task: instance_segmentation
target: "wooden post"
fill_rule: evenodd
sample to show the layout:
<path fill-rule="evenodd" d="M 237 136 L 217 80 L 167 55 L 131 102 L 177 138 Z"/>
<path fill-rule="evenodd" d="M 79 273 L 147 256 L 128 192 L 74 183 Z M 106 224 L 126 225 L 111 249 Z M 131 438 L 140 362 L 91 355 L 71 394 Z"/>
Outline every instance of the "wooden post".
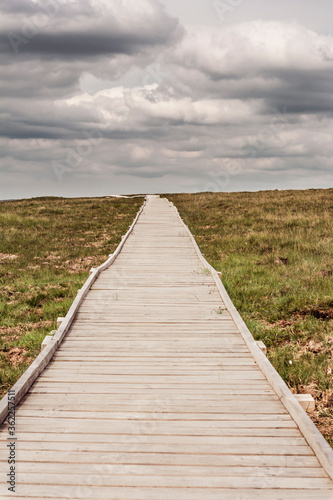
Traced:
<path fill-rule="evenodd" d="M 42 340 L 41 348 L 41 352 L 51 340 L 52 338 L 53 340 L 53 336 L 51 335 L 46 335 L 43 341 Z"/>
<path fill-rule="evenodd" d="M 57 320 L 57 327 L 58 329 L 61 325 L 61 324 L 65 318 L 63 317 L 58 317 Z"/>
<path fill-rule="evenodd" d="M 313 412 L 315 408 L 315 401 L 312 396 L 311 394 L 296 394 L 295 397 L 304 410 L 308 412 Z"/>
<path fill-rule="evenodd" d="M 256 341 L 257 345 L 260 349 L 265 355 L 266 357 L 267 353 L 267 349 L 265 344 L 261 341 L 257 341 L 257 343 Z"/>

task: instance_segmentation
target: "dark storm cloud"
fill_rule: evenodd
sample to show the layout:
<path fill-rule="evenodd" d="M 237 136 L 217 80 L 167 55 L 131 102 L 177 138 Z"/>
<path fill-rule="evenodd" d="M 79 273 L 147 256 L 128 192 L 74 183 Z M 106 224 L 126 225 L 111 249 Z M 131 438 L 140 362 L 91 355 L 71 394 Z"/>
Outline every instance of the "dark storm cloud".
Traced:
<path fill-rule="evenodd" d="M 135 55 L 142 51 L 170 41 L 170 31 L 164 27 L 155 34 L 119 34 L 107 33 L 103 34 L 93 33 L 58 33 L 54 34 L 40 33 L 26 43 L 20 43 L 19 46 L 23 55 L 46 57 L 55 57 L 64 60 L 68 59 L 89 58 L 96 56 L 114 55 L 119 54 Z M 12 33 L 0 34 L 0 45 L 2 53 L 12 54 L 16 38 Z"/>
<path fill-rule="evenodd" d="M 10 13 L 15 15 L 20 14 L 34 14 L 36 11 L 36 4 L 30 1 L 24 0 L 3 0 L 1 3 L 1 9 L 3 13 L 8 14 Z"/>
<path fill-rule="evenodd" d="M 182 36 L 182 29 L 176 20 L 167 15 L 161 5 L 153 0 L 148 0 L 98 3 L 91 0 L 77 2 L 62 0 L 41 0 L 35 4 L 31 2 L 5 3 L 5 9 L 8 15 L 4 17 L 0 39 L 0 46 L 4 68 L 0 74 L 2 95 L 11 98 L 57 99 L 70 96 L 79 91 L 79 80 L 85 72 L 113 80 L 118 78 L 134 65 L 143 67 L 153 60 L 162 47 L 173 43 Z M 38 24 L 34 11 L 41 15 L 42 25 Z"/>
<path fill-rule="evenodd" d="M 30 58 L 37 57 L 55 57 L 59 59 L 76 58 L 89 58 L 95 56 L 122 54 L 133 55 L 153 46 L 169 44 L 181 35 L 182 30 L 176 20 L 166 15 L 161 5 L 151 0 L 143 0 L 136 5 L 142 4 L 142 9 L 132 15 L 130 2 L 115 2 L 107 4 L 102 4 L 98 7 L 95 2 L 65 2 L 54 0 L 42 2 L 42 0 L 38 3 L 25 2 L 18 5 L 17 9 L 7 9 L 4 25 L 7 29 L 2 28 L 0 36 L 0 48 L 2 53 L 8 56 L 22 54 Z"/>
<path fill-rule="evenodd" d="M 65 135 L 59 131 L 55 129 L 48 130 L 44 128 L 38 127 L 34 127 L 32 124 L 28 124 L 25 126 L 21 124 L 17 125 L 13 125 L 8 123 L 0 128 L 0 132 L 2 137 L 19 139 L 55 139 L 59 139 Z"/>
<path fill-rule="evenodd" d="M 311 71 L 302 71 L 296 72 L 292 71 L 286 72 L 282 75 L 280 73 L 280 84 L 275 93 L 265 96 L 266 103 L 268 108 L 285 106 L 288 113 L 294 113 L 299 114 L 306 113 L 317 114 L 315 113 L 333 114 L 333 93 L 332 89 L 333 73 L 333 68 L 327 68 L 327 70 L 315 72 Z"/>

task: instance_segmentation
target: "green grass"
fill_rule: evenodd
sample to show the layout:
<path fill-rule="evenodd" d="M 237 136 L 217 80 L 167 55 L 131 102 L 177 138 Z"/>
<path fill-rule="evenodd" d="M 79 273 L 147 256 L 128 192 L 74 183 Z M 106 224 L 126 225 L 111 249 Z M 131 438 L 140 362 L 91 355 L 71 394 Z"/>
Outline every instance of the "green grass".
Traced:
<path fill-rule="evenodd" d="M 264 342 L 268 349 L 268 357 L 293 392 L 310 392 L 316 399 L 317 409 L 312 417 L 332 446 L 333 444 L 333 355 L 333 189 L 323 190 L 289 191 L 275 191 L 251 193 L 208 193 L 167 195 L 168 199 L 176 205 L 184 221 L 188 225 L 205 257 L 216 270 L 222 272 L 222 280 L 230 296 L 255 338 Z"/>
<path fill-rule="evenodd" d="M 58 316 L 65 316 L 78 290 L 87 279 L 90 268 L 101 264 L 113 252 L 130 225 L 143 202 L 143 198 L 124 199 L 104 198 L 85 198 L 71 199 L 44 197 L 27 200 L 0 202 L 0 317 L 1 321 L 0 338 L 0 385 L 1 397 L 11 387 L 39 353 L 42 340 L 51 330 L 56 329 L 56 320 Z"/>

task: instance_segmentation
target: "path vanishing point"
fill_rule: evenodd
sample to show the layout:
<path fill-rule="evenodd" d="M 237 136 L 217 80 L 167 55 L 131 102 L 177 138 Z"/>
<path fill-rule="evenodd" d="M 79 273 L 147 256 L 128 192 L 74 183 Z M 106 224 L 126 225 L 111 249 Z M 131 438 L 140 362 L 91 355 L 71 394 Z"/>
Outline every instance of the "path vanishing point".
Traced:
<path fill-rule="evenodd" d="M 17 402 L 14 437 L 9 439 L 7 422 L 2 424 L 0 434 L 1 473 L 0 498 L 100 500 L 333 500 L 333 454 L 332 450 L 259 348 L 227 295 L 217 274 L 205 260 L 174 206 L 166 199 L 148 195 L 146 202 L 118 249 L 105 264 L 92 272 L 60 327 L 33 364 L 14 386 Z M 15 493 L 8 491 L 10 442 L 15 452 Z M 7 394 L 0 404 L 1 421 L 7 419 Z"/>

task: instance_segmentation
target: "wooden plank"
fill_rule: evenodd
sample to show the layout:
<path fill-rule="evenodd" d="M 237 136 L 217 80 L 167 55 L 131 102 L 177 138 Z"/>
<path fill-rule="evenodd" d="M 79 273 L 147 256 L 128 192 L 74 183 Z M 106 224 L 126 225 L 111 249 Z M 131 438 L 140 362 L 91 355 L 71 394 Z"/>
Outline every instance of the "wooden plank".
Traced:
<path fill-rule="evenodd" d="M 143 359 L 148 360 L 152 358 L 156 360 L 188 360 L 205 360 L 210 359 L 213 361 L 236 358 L 249 359 L 249 352 L 242 352 L 224 351 L 220 353 L 212 352 L 208 354 L 197 352 L 195 354 L 191 353 L 176 353 L 171 355 L 167 353 L 162 352 L 157 355 L 156 353 L 151 353 L 147 351 L 143 353 L 127 352 L 126 353 L 110 352 L 92 350 L 90 354 L 85 351 L 67 352 L 67 349 L 62 351 L 58 350 L 54 357 L 64 359 L 71 357 L 77 357 L 85 359 L 94 359 L 98 354 L 100 359 L 104 358 L 112 360 L 116 359 L 120 360 L 125 358 L 132 359 Z"/>
<path fill-rule="evenodd" d="M 93 338 L 88 340 L 78 339 L 73 340 L 71 339 L 65 340 L 61 348 L 74 347 L 78 349 L 81 347 L 102 347 L 118 349 L 119 348 L 127 349 L 129 351 L 133 348 L 138 349 L 143 348 L 147 350 L 148 346 L 150 353 L 153 348 L 165 349 L 179 349 L 183 348 L 196 351 L 201 348 L 208 349 L 219 349 L 223 350 L 224 347 L 230 348 L 232 347 L 245 349 L 243 342 L 232 336 L 227 336 L 226 340 L 222 337 L 216 339 L 211 337 L 206 340 L 197 340 L 194 345 L 190 338 L 180 338 L 174 341 L 162 338 L 158 340 L 154 340 L 150 339 L 148 345 L 147 340 L 131 339 L 124 338 L 121 340 L 114 340 L 111 338 L 104 339 L 102 340 Z"/>
<path fill-rule="evenodd" d="M 158 499 L 165 500 L 235 500 L 235 498 L 250 500 L 318 500 L 318 490 L 274 489 L 269 488 L 259 489 L 239 488 L 235 489 L 221 488 L 173 488 L 113 487 L 111 491 L 108 487 L 98 486 L 90 487 L 84 484 L 77 486 L 70 486 L 42 485 L 38 487 L 38 494 L 41 496 L 36 497 L 36 485 L 23 485 L 19 496 L 15 495 L 16 500 L 23 500 L 27 498 L 41 498 L 45 500 L 47 498 L 70 498 L 73 500 L 90 500 L 93 498 L 97 500 L 154 500 Z M 320 500 L 332 500 L 332 491 L 320 489 Z M 14 498 L 4 493 L 1 498 L 5 500 Z"/>
<path fill-rule="evenodd" d="M 175 440 L 178 442 L 199 442 L 209 444 L 219 443 L 219 439 L 226 436 L 237 437 L 244 436 L 251 437 L 255 436 L 266 437 L 272 436 L 272 428 L 249 428 L 245 427 L 239 428 L 220 428 L 217 435 L 207 434 L 204 429 L 201 434 L 195 433 L 190 435 L 186 434 L 187 428 L 179 425 L 175 433 L 174 427 L 166 426 L 163 427 L 159 426 L 158 433 L 150 432 L 150 440 L 154 439 L 159 440 L 163 435 L 163 439 Z M 45 430 L 42 432 L 18 432 L 20 443 L 26 441 L 30 442 L 34 441 L 41 442 L 71 442 L 76 443 L 83 442 L 85 443 L 92 442 L 96 443 L 101 442 L 112 442 L 117 435 L 117 439 L 126 440 L 128 436 L 136 432 L 131 426 L 126 434 L 119 433 L 99 435 L 89 433 L 75 433 L 57 434 L 53 432 L 48 432 Z M 274 437 L 301 437 L 301 432 L 296 428 L 274 427 Z M 0 441 L 7 441 L 6 436 L 0 434 Z M 116 423 L 116 430 L 119 428 Z"/>
<path fill-rule="evenodd" d="M 55 366 L 59 367 L 74 366 L 82 366 L 86 367 L 91 366 L 132 367 L 132 366 L 145 367 L 164 367 L 173 368 L 177 367 L 184 369 L 188 368 L 207 369 L 226 367 L 229 369 L 240 369 L 245 366 L 257 366 L 253 359 L 249 356 L 244 358 L 225 358 L 221 357 L 217 359 L 210 359 L 210 358 L 195 360 L 192 358 L 152 358 L 138 357 L 133 358 L 127 357 L 120 358 L 114 357 L 107 357 L 98 359 L 71 357 L 69 359 L 56 354 L 50 364 L 50 368 Z M 54 364 L 55 360 L 58 363 Z"/>
<path fill-rule="evenodd" d="M 108 443 L 108 446 L 101 447 L 102 451 L 96 450 L 86 451 L 82 445 L 76 452 L 73 444 L 71 451 L 40 450 L 38 444 L 35 445 L 35 449 L 23 450 L 20 451 L 20 461 L 52 462 L 97 463 L 101 460 L 104 454 L 108 455 L 117 454 L 119 462 L 123 461 L 121 455 L 128 453 L 134 455 L 132 459 L 129 463 L 135 463 L 135 454 L 140 454 L 147 455 L 145 463 L 164 463 L 163 458 L 157 462 L 150 462 L 149 455 L 164 455 L 170 454 L 169 462 L 165 456 L 166 463 L 180 464 L 179 460 L 172 460 L 177 456 L 182 458 L 182 463 L 199 465 L 206 464 L 217 465 L 221 463 L 227 465 L 226 457 L 235 456 L 245 456 L 254 458 L 252 464 L 256 462 L 258 456 L 271 456 L 279 458 L 284 457 L 298 457 L 297 463 L 299 467 L 302 463 L 302 457 L 313 456 L 309 446 L 287 446 L 271 445 L 267 446 L 245 445 L 230 445 L 227 450 L 223 453 L 223 447 L 218 454 L 216 447 L 207 445 L 186 445 L 178 446 L 175 444 L 138 442 L 140 443 Z M 5 461 L 8 456 L 8 450 L 0 450 L 0 460 Z M 275 461 L 268 459 L 267 463 L 275 463 Z M 237 460 L 236 464 L 241 465 L 241 460 Z M 282 464 L 286 462 L 280 460 Z M 124 462 L 128 463 L 124 458 Z"/>
<path fill-rule="evenodd" d="M 212 453 L 221 454 L 221 447 L 238 446 L 249 446 L 253 445 L 253 436 L 216 436 L 212 437 L 202 436 L 173 436 L 167 435 L 162 437 L 158 435 L 147 435 L 144 439 L 148 445 L 154 445 L 158 444 L 165 445 L 171 448 L 179 450 L 184 454 L 196 448 L 196 453 Z M 38 450 L 71 451 L 75 451 L 74 447 L 79 451 L 109 451 L 111 447 L 124 443 L 124 441 L 128 444 L 137 444 L 138 441 L 143 439 L 142 437 L 126 435 L 114 435 L 112 441 L 104 442 L 96 442 L 96 437 L 93 442 L 83 442 L 75 443 L 75 441 L 66 442 L 50 441 L 44 440 L 38 443 Z M 280 446 L 288 446 L 303 447 L 307 445 L 303 437 L 298 437 L 256 436 L 256 445 L 261 447 Z M 20 450 L 26 450 L 35 449 L 36 445 L 34 441 L 22 441 L 20 438 Z"/>
<path fill-rule="evenodd" d="M 174 394 L 171 390 L 167 397 L 167 401 L 169 406 L 177 405 L 181 405 L 184 409 L 196 403 L 202 404 L 206 408 L 213 406 L 219 406 L 225 401 L 235 401 L 235 395 L 232 391 L 222 396 L 219 394 L 216 395 L 196 394 L 187 395 L 186 400 L 183 394 Z M 136 404 L 141 403 L 142 400 L 146 400 L 152 403 L 159 403 L 162 397 L 156 393 L 146 392 L 142 397 L 132 393 L 126 394 L 122 394 L 106 391 L 103 393 L 90 392 L 89 401 L 100 402 L 106 402 L 106 395 L 108 396 L 107 401 L 110 404 L 120 404 L 125 401 L 128 404 L 134 403 Z M 81 392 L 71 394 L 64 391 L 61 395 L 54 394 L 50 395 L 44 394 L 41 395 L 37 392 L 29 392 L 29 397 L 24 399 L 25 404 L 62 405 L 67 403 L 72 404 L 83 404 Z M 278 401 L 276 394 L 262 394 L 259 390 L 255 393 L 249 394 L 244 391 L 237 395 L 237 401 L 251 401 L 255 400 L 260 401 Z"/>
<path fill-rule="evenodd" d="M 309 489 L 314 490 L 331 488 L 331 479 L 323 478 L 287 477 L 258 477 L 240 476 L 236 477 L 230 476 L 198 476 L 194 475 L 188 476 L 168 476 L 162 475 L 158 476 L 154 475 L 99 475 L 97 471 L 93 474 L 89 475 L 85 482 L 87 486 L 94 487 L 97 480 L 100 487 L 147 487 L 154 488 L 158 487 L 165 488 L 175 487 L 182 488 L 253 488 L 267 488 L 284 489 L 301 488 L 305 490 Z M 78 474 L 73 474 L 70 476 L 62 474 L 56 474 L 20 473 L 20 490 L 24 489 L 24 485 L 46 485 L 81 486 L 82 482 L 82 475 Z"/>
<path fill-rule="evenodd" d="M 78 366 L 74 366 L 71 364 L 67 366 L 60 366 L 54 365 L 48 369 L 47 374 L 51 375 L 52 377 L 61 374 L 66 374 L 78 375 L 82 374 L 101 375 L 123 375 L 124 373 L 129 371 L 131 375 L 148 375 L 153 377 L 162 375 L 168 377 L 172 374 L 173 377 L 180 376 L 200 376 L 198 377 L 215 375 L 220 379 L 224 374 L 237 371 L 240 375 L 244 370 L 248 373 L 256 372 L 260 372 L 257 366 L 253 365 L 239 366 L 236 367 L 225 365 L 209 367 L 193 367 L 183 368 L 164 366 L 166 367 L 158 367 L 157 365 L 152 367 L 146 366 L 141 367 L 136 365 L 127 365 L 116 367 L 105 365 L 100 366 L 96 365 L 87 365 L 81 364 Z"/>
<path fill-rule="evenodd" d="M 254 414 L 254 415 L 263 414 L 267 415 L 274 414 L 287 414 L 286 410 L 279 401 L 264 402 L 260 401 L 257 402 L 257 410 L 255 401 L 244 401 L 238 402 L 230 401 L 226 401 L 221 408 L 216 409 L 198 406 L 190 408 L 172 407 L 162 402 L 157 406 L 151 405 L 146 405 L 142 402 L 138 401 L 137 406 L 127 405 L 121 405 L 125 408 L 121 408 L 112 404 L 108 405 L 94 403 L 83 406 L 82 410 L 72 408 L 70 411 L 62 409 L 39 409 L 38 416 L 46 418 L 52 417 L 67 418 L 78 418 L 83 419 L 90 418 L 103 419 L 107 418 L 112 419 L 126 419 L 127 414 L 128 418 L 137 419 L 144 419 L 149 418 L 161 420 L 221 420 L 221 415 L 228 414 L 236 414 L 241 411 L 245 412 L 247 415 Z M 36 408 L 30 409 L 25 405 L 19 411 L 20 420 L 24 416 L 34 417 L 36 413 Z M 94 410 L 90 412 L 92 406 L 93 405 Z"/>
<path fill-rule="evenodd" d="M 51 392 L 51 390 L 71 393 L 72 392 L 80 393 L 81 392 L 106 394 L 110 393 L 117 394 L 134 394 L 145 394 L 156 395 L 161 394 L 165 395 L 170 394 L 178 394 L 186 396 L 191 395 L 201 395 L 205 394 L 205 387 L 198 387 L 194 384 L 156 384 L 152 383 L 146 384 L 136 384 L 135 387 L 132 383 L 128 384 L 106 383 L 96 386 L 96 384 L 83 383 L 79 381 L 69 382 L 64 381 L 40 380 L 36 389 L 41 389 L 45 388 Z M 230 392 L 230 384 L 228 380 L 226 383 L 222 383 L 218 386 L 210 387 L 206 389 L 206 393 L 210 395 L 217 395 L 221 394 L 223 390 Z M 261 385 L 256 381 L 250 386 L 259 390 L 269 388 L 268 384 Z M 244 383 L 240 380 L 238 385 L 234 384 L 233 387 L 239 391 L 244 391 Z M 30 392 L 34 392 L 34 387 L 32 387 Z"/>
<path fill-rule="evenodd" d="M 112 464 L 112 475 L 144 475 L 177 476 L 181 477 L 194 475 L 210 477 L 214 476 L 249 477 L 284 477 L 311 478 L 328 477 L 320 466 L 315 467 L 264 467 L 260 468 L 256 467 L 228 466 L 230 467 L 200 466 L 147 465 L 143 464 L 132 465 L 120 464 Z M 65 464 L 57 463 L 52 464 L 39 462 L 38 465 L 32 462 L 20 462 L 20 474 L 24 473 L 55 474 L 69 475 L 73 474 L 88 475 L 93 473 L 103 475 L 109 475 L 111 471 L 104 467 L 96 468 L 91 466 L 91 464 L 83 464 L 69 463 Z"/>
<path fill-rule="evenodd" d="M 104 384 L 109 382 L 126 383 L 131 383 L 135 384 L 140 383 L 146 383 L 148 384 L 152 382 L 164 384 L 191 383 L 195 383 L 200 379 L 200 383 L 208 383 L 212 385 L 220 385 L 222 381 L 237 380 L 241 383 L 246 380 L 266 380 L 260 371 L 244 371 L 239 372 L 228 372 L 222 373 L 219 380 L 218 375 L 205 375 L 195 376 L 187 375 L 173 376 L 172 374 L 166 375 L 156 375 L 153 377 L 149 375 L 136 375 L 131 373 L 119 375 L 102 375 L 90 374 L 92 375 L 77 374 L 78 381 L 87 383 L 91 382 Z M 71 374 L 66 375 L 60 371 L 60 373 L 56 375 L 50 374 L 48 372 L 44 373 L 40 376 L 40 380 L 47 380 L 75 382 L 75 377 Z"/>
<path fill-rule="evenodd" d="M 55 399 L 54 403 L 50 400 L 43 405 L 42 401 L 25 401 L 24 407 L 19 410 L 19 415 L 29 415 L 33 412 L 42 416 L 46 410 L 49 415 L 61 410 L 61 417 L 72 411 L 75 416 L 84 411 L 86 417 L 90 414 L 94 415 L 97 411 L 102 416 L 106 414 L 112 416 L 113 413 L 129 412 L 129 417 L 131 417 L 133 412 L 146 413 L 153 413 L 157 415 L 162 412 L 170 415 L 170 418 L 178 414 L 185 414 L 190 413 L 194 415 L 203 414 L 202 419 L 205 415 L 216 414 L 220 417 L 226 413 L 235 413 L 238 411 L 243 411 L 253 415 L 254 412 L 254 400 L 242 399 L 237 403 L 233 400 L 228 400 L 217 402 L 213 402 L 209 401 L 203 405 L 204 401 L 196 401 L 191 404 L 186 405 L 182 405 L 180 401 L 174 402 L 167 399 L 162 404 L 158 399 L 151 401 L 144 398 L 130 401 L 124 401 L 120 402 L 116 400 L 105 403 L 101 400 L 95 399 L 91 394 L 89 397 L 89 403 L 76 403 L 74 411 L 73 409 L 74 401 L 69 399 L 65 403 Z M 258 414 L 269 414 L 276 411 L 278 414 L 284 413 L 284 407 L 280 407 L 276 410 L 271 406 L 272 400 L 262 400 L 258 399 Z M 59 402 L 55 408 L 55 401 Z"/>
<path fill-rule="evenodd" d="M 138 395 L 144 395 L 152 397 L 174 397 L 179 397 L 183 399 L 200 399 L 207 398 L 207 402 L 211 399 L 220 399 L 227 396 L 233 396 L 231 399 L 241 395 L 251 395 L 272 394 L 266 386 L 255 384 L 256 390 L 251 384 L 251 387 L 243 384 L 230 388 L 230 383 L 217 389 L 199 389 L 196 387 L 170 387 L 146 385 L 141 386 L 137 384 L 135 387 L 135 398 L 137 399 Z M 104 384 L 96 387 L 96 384 L 82 384 L 79 382 L 74 384 L 68 383 L 45 382 L 39 381 L 31 387 L 29 394 L 39 393 L 43 394 L 48 393 L 52 395 L 56 393 L 63 394 L 100 394 L 118 397 L 121 395 L 133 395 L 133 385 L 123 384 L 119 386 L 116 384 Z"/>
<path fill-rule="evenodd" d="M 128 419 L 128 414 L 126 419 L 114 420 L 110 426 L 110 419 L 99 419 L 97 428 L 95 419 L 87 419 L 83 420 L 72 418 L 67 419 L 61 418 L 21 417 L 20 420 L 20 432 L 40 430 L 48 423 L 48 432 L 92 432 L 97 434 L 101 432 L 111 434 L 116 432 L 125 433 L 130 429 L 140 430 L 141 434 L 145 432 L 145 427 L 144 423 L 147 423 L 147 430 L 153 428 L 157 430 L 168 429 L 173 429 L 176 433 L 178 428 L 182 432 L 187 429 L 187 433 L 203 435 L 206 433 L 209 435 L 218 435 L 220 429 L 257 428 L 297 428 L 294 422 L 290 419 L 289 415 L 268 415 L 224 414 L 220 420 L 213 421 L 202 419 L 182 421 L 170 420 L 163 421 L 151 418 L 143 419 Z"/>
<path fill-rule="evenodd" d="M 266 420 L 261 419 L 251 420 L 233 420 L 237 417 L 233 414 L 233 419 L 220 421 L 200 420 L 187 421 L 143 419 L 139 420 L 131 420 L 127 418 L 126 420 L 99 420 L 97 427 L 96 422 L 88 419 L 82 420 L 73 418 L 71 419 L 60 418 L 52 419 L 51 417 L 47 419 L 26 417 L 20 421 L 20 427 L 19 431 L 25 433 L 46 431 L 46 423 L 48 433 L 80 434 L 85 433 L 109 435 L 122 434 L 137 434 L 141 436 L 147 434 L 164 434 L 210 436 L 223 436 L 229 429 L 229 434 L 234 433 L 239 429 L 259 429 L 264 433 L 266 429 L 297 429 L 293 421 L 283 420 Z"/>

